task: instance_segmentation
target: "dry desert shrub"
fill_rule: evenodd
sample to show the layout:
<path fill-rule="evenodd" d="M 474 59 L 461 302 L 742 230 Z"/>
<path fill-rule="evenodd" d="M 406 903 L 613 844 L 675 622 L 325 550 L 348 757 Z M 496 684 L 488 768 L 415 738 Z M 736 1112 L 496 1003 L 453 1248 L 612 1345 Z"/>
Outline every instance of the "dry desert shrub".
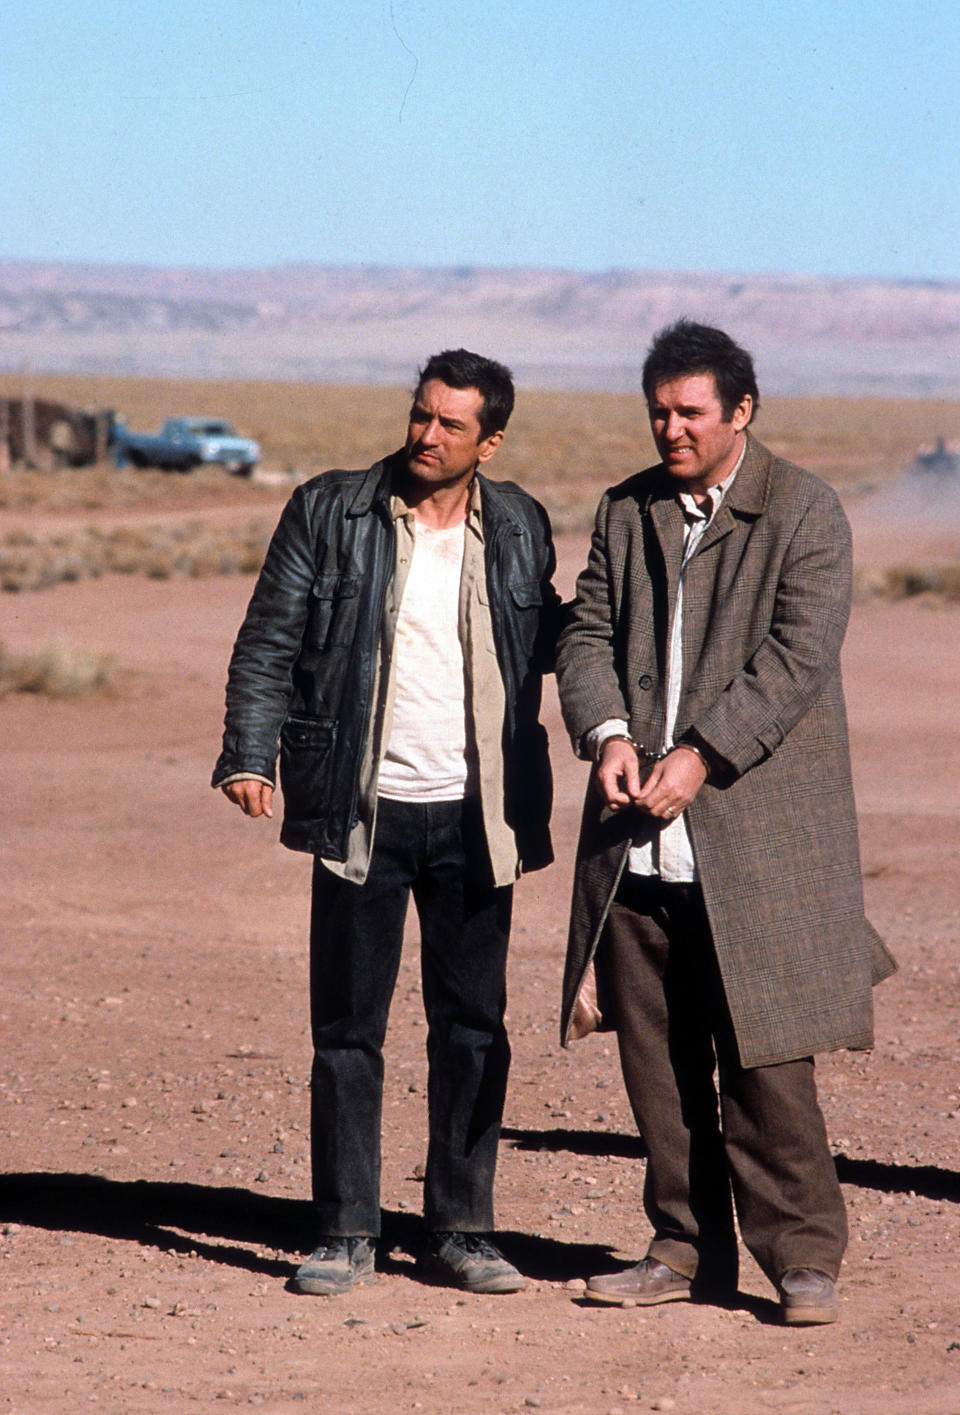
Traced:
<path fill-rule="evenodd" d="M 951 602 L 960 601 L 960 563 L 944 565 L 899 564 L 891 566 L 872 566 L 859 569 L 854 574 L 854 595 L 859 600 L 874 598 L 898 600 L 924 595 Z"/>
<path fill-rule="evenodd" d="M 938 574 L 937 567 L 903 564 L 888 567 L 884 573 L 885 580 L 884 597 L 898 600 L 936 591 Z"/>
<path fill-rule="evenodd" d="M 217 466 L 199 467 L 186 476 L 153 469 L 116 468 L 108 461 L 87 467 L 44 470 L 17 467 L 0 473 L 0 509 L 61 513 L 80 511 L 116 511 L 138 508 L 166 509 L 179 506 L 188 507 L 221 503 L 256 506 L 276 500 L 276 487 L 229 475 Z"/>
<path fill-rule="evenodd" d="M 90 526 L 44 538 L 35 533 L 11 532 L 0 545 L 0 590 L 24 591 L 106 574 L 143 574 L 155 579 L 256 572 L 260 568 L 274 524 L 273 519 L 259 518 L 247 524 L 216 526 L 197 521 L 170 525 L 124 526 L 106 532 Z"/>
<path fill-rule="evenodd" d="M 11 654 L 0 641 L 0 697 L 16 692 L 31 693 L 54 698 L 80 697 L 103 691 L 112 685 L 116 666 L 113 656 L 75 647 L 55 639 L 35 655 L 19 656 Z"/>
<path fill-rule="evenodd" d="M 951 602 L 960 602 L 960 564 L 943 567 L 939 574 L 938 593 Z"/>

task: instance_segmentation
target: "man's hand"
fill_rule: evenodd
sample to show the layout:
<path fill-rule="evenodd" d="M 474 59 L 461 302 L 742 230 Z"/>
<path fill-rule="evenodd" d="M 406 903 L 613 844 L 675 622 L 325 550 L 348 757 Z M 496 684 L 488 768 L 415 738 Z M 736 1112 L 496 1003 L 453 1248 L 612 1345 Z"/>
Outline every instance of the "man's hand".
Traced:
<path fill-rule="evenodd" d="M 264 782 L 254 779 L 238 779 L 223 785 L 221 789 L 226 797 L 239 806 L 246 815 L 256 817 L 263 815 L 269 818 L 273 816 L 272 804 L 274 788 Z"/>
<path fill-rule="evenodd" d="M 609 739 L 602 745 L 596 777 L 597 786 L 610 811 L 619 811 L 631 805 L 640 804 L 641 794 L 639 766 L 637 752 L 634 746 L 622 738 L 614 737 Z"/>
<path fill-rule="evenodd" d="M 685 746 L 678 746 L 656 763 L 636 800 L 637 805 L 652 816 L 669 821 L 680 815 L 694 800 L 707 775 L 707 767 L 698 752 Z"/>

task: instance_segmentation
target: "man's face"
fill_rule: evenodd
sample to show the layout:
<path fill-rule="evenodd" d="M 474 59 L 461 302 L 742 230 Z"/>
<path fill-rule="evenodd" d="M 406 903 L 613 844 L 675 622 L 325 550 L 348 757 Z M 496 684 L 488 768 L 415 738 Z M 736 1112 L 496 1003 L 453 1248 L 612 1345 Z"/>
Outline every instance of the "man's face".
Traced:
<path fill-rule="evenodd" d="M 683 376 L 657 384 L 649 404 L 650 425 L 657 448 L 670 474 L 692 493 L 702 493 L 723 480 L 734 468 L 742 451 L 744 433 L 752 410 L 752 399 L 748 394 L 734 411 L 730 421 L 725 421 L 713 373 L 702 373 Z"/>
<path fill-rule="evenodd" d="M 449 387 L 438 378 L 427 382 L 418 389 L 410 413 L 405 448 L 408 472 L 418 482 L 440 487 L 468 481 L 477 465 L 491 458 L 503 440 L 503 432 L 497 432 L 482 438 L 479 417 L 483 407 L 483 397 L 476 388 L 457 389 Z"/>

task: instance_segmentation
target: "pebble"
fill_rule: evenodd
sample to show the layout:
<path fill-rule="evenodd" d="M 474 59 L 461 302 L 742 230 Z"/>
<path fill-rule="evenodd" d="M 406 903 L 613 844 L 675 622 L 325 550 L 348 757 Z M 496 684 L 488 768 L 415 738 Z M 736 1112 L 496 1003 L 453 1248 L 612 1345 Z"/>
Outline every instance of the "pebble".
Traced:
<path fill-rule="evenodd" d="M 676 1408 L 676 1403 L 674 1399 L 668 1396 L 664 1396 L 656 1399 L 651 1402 L 651 1409 L 659 1411 L 670 1411 Z"/>

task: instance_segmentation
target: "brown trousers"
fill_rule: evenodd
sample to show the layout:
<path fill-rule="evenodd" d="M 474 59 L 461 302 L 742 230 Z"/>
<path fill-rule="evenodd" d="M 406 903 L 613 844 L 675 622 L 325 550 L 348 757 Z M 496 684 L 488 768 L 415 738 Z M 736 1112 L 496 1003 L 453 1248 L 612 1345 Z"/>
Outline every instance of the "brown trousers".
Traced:
<path fill-rule="evenodd" d="M 811 1266 L 836 1280 L 848 1236 L 845 1209 L 817 1098 L 812 1057 L 748 1070 L 741 1066 L 700 886 L 671 884 L 627 874 L 612 905 L 597 957 L 598 981 L 616 1027 L 626 1089 L 648 1153 L 643 1205 L 654 1231 L 647 1255 L 696 1280 L 703 1293 L 735 1290 L 737 1275 L 734 1206 L 744 1244 L 774 1284 L 789 1267 Z"/>

